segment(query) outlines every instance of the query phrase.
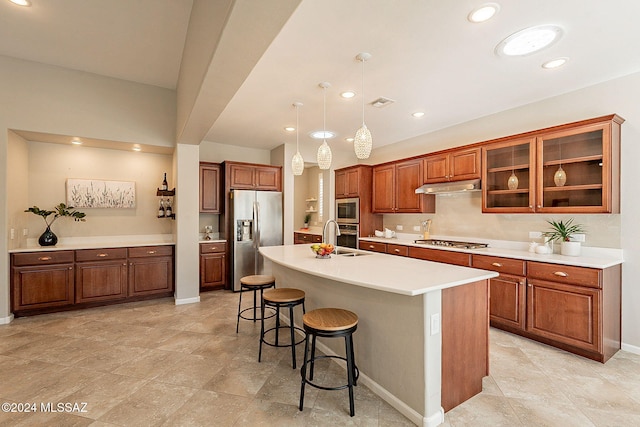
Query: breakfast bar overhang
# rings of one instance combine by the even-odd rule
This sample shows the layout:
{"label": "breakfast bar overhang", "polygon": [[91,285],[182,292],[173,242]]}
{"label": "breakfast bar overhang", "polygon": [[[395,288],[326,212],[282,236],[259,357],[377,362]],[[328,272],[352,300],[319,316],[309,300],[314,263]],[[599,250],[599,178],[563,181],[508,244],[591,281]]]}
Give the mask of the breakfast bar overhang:
{"label": "breakfast bar overhang", "polygon": [[[278,286],[305,290],[307,310],[325,307],[335,307],[351,310],[359,316],[358,330],[354,334],[356,362],[361,374],[360,381],[418,425],[432,427],[444,422],[443,414],[482,390],[482,378],[488,374],[488,337],[489,321],[488,280],[499,275],[494,272],[433,262],[348,249],[344,254],[334,254],[328,259],[317,259],[307,245],[260,247],[261,254],[269,261]],[[341,345],[329,341],[319,343],[319,348],[327,353],[341,354]]]}

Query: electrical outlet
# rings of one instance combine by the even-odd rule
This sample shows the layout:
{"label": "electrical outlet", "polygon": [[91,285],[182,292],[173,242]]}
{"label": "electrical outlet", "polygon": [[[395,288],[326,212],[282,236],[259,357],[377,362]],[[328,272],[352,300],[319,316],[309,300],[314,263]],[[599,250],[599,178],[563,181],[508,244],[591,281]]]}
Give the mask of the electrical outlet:
{"label": "electrical outlet", "polygon": [[418,231],[418,232],[420,231],[420,227],[419,225],[417,226],[413,226],[413,231]]}
{"label": "electrical outlet", "polygon": [[24,237],[28,236],[28,228],[24,228],[22,231],[23,236],[26,236]]}
{"label": "electrical outlet", "polygon": [[396,225],[396,229],[397,231],[401,231],[403,230],[403,226],[401,225]]}
{"label": "electrical outlet", "polygon": [[585,242],[585,234],[581,233],[571,234],[571,240],[577,242]]}
{"label": "electrical outlet", "polygon": [[10,230],[10,238],[11,240],[15,239],[15,230],[16,229],[12,228]]}
{"label": "electrical outlet", "polygon": [[439,313],[438,313],[431,315],[431,317],[430,322],[431,320],[430,329],[430,335],[435,335],[439,333],[440,331],[440,317]]}
{"label": "electrical outlet", "polygon": [[542,237],[542,233],[538,231],[530,231],[529,234],[529,238],[533,239],[537,238],[541,238]]}

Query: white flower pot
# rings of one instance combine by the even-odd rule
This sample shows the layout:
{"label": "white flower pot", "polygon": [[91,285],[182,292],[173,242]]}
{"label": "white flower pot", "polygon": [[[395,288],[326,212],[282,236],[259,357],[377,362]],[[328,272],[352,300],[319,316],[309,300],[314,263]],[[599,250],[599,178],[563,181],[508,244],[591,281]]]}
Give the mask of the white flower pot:
{"label": "white flower pot", "polygon": [[579,242],[573,242],[569,241],[569,242],[565,241],[561,242],[561,253],[562,255],[573,256],[580,256],[581,252],[581,243]]}

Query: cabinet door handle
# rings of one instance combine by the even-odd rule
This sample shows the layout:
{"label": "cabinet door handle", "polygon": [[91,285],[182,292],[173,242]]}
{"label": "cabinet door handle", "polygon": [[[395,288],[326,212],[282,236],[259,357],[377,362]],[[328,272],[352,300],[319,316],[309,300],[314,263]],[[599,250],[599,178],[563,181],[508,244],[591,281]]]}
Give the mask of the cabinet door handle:
{"label": "cabinet door handle", "polygon": [[47,261],[52,259],[52,257],[50,256],[42,256],[44,257],[39,257],[38,260],[43,261]]}
{"label": "cabinet door handle", "polygon": [[532,284],[530,283],[528,283],[528,287],[532,287]]}
{"label": "cabinet door handle", "polygon": [[401,251],[398,249],[393,250],[397,253],[398,253]]}
{"label": "cabinet door handle", "polygon": [[369,245],[370,250],[371,249],[374,249],[376,247],[373,245]]}
{"label": "cabinet door handle", "polygon": [[557,271],[553,273],[556,276],[564,277],[568,277],[568,273],[561,271]]}
{"label": "cabinet door handle", "polygon": [[109,255],[106,253],[101,253],[96,256],[100,257],[106,257]]}
{"label": "cabinet door handle", "polygon": [[542,206],[541,205],[537,205],[537,208],[541,208]]}
{"label": "cabinet door handle", "polygon": [[73,267],[68,267],[69,270],[73,270]]}
{"label": "cabinet door handle", "polygon": [[497,267],[502,267],[503,265],[501,263],[497,262],[494,262],[490,265]]}
{"label": "cabinet door handle", "polygon": [[147,254],[154,254],[158,251],[153,250],[149,250],[148,252],[147,250]]}

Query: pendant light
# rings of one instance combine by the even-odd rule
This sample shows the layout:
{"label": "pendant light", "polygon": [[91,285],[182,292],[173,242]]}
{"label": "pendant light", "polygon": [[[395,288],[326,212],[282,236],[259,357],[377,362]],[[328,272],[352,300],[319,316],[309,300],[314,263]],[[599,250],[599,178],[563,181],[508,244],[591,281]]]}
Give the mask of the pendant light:
{"label": "pendant light", "polygon": [[302,156],[299,151],[299,107],[303,105],[301,102],[296,102],[292,104],[296,110],[296,152],[292,159],[292,163],[291,163],[293,175],[298,176],[302,175],[304,170],[304,161]]}
{"label": "pendant light", "polygon": [[555,172],[554,177],[554,182],[556,186],[564,186],[567,178],[566,173],[563,169],[561,163],[562,159],[561,148],[561,144],[559,144],[559,155],[560,163],[557,171]]}
{"label": "pendant light", "polygon": [[329,146],[326,141],[326,89],[331,86],[328,82],[322,82],[318,85],[323,89],[323,142],[318,149],[317,154],[317,160],[319,167],[319,169],[324,170],[330,169],[332,159],[332,155],[331,150]]}
{"label": "pendant light", "polygon": [[510,190],[514,190],[518,188],[519,181],[516,175],[515,176],[514,168],[515,164],[514,163],[514,148],[512,145],[512,173],[510,177],[508,179],[507,185]]}
{"label": "pendant light", "polygon": [[362,62],[362,89],[361,93],[362,103],[362,127],[356,131],[354,142],[354,149],[357,159],[365,159],[369,158],[372,147],[372,136],[365,123],[364,118],[364,107],[365,103],[364,98],[364,62],[371,58],[371,54],[362,52],[357,55],[356,59]]}

